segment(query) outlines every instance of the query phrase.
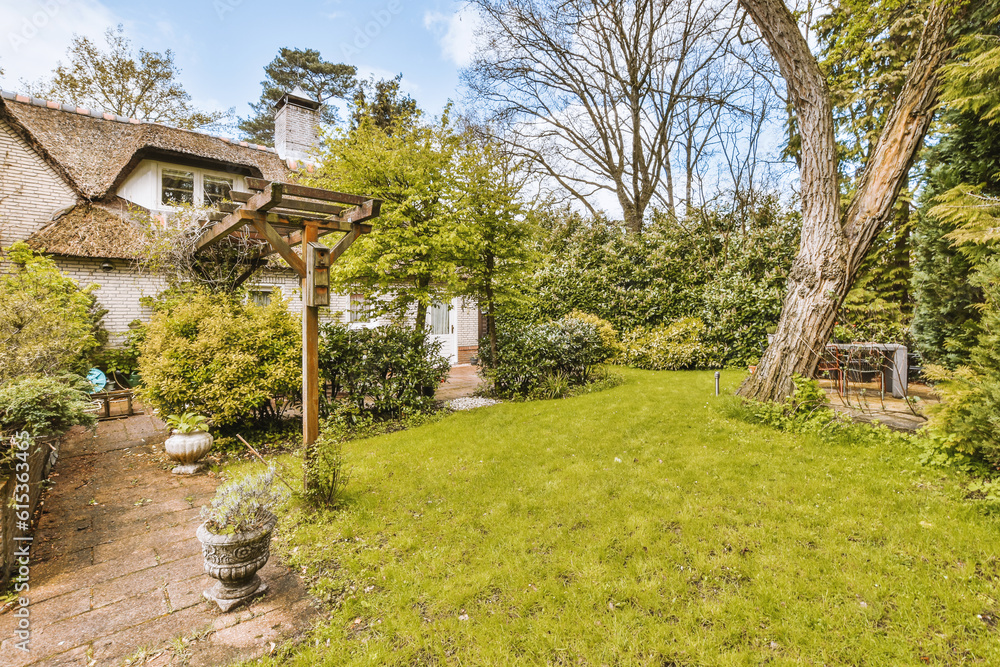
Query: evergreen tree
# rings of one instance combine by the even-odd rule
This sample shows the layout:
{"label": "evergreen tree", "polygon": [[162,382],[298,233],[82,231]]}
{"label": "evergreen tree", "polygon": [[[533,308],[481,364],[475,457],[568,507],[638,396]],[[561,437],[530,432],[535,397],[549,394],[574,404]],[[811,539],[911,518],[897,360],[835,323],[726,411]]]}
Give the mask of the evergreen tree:
{"label": "evergreen tree", "polygon": [[356,129],[366,117],[379,129],[390,135],[397,124],[418,117],[420,113],[415,100],[401,91],[402,73],[391,79],[360,81],[355,89],[351,107],[351,130]]}
{"label": "evergreen tree", "polygon": [[[995,249],[995,243],[976,237],[975,229],[957,237],[962,227],[975,226],[977,215],[989,212],[982,205],[933,206],[944,198],[962,200],[961,193],[975,189],[979,196],[1000,197],[1000,142],[995,141],[1000,120],[1000,40],[995,36],[980,35],[966,40],[964,58],[946,70],[946,85],[942,97],[950,106],[943,118],[944,126],[942,139],[927,151],[927,183],[921,198],[921,208],[917,223],[913,288],[917,303],[913,320],[913,336],[918,349],[927,360],[951,368],[966,363],[979,331],[981,290],[968,280],[977,265],[987,260]],[[960,246],[959,241],[973,241]]]}
{"label": "evergreen tree", "polygon": [[274,104],[285,94],[299,86],[313,98],[321,103],[321,121],[330,124],[338,123],[336,108],[326,103],[333,98],[347,99],[356,86],[356,67],[341,63],[333,63],[323,60],[320,52],[312,49],[293,49],[285,47],[280,49],[279,54],[264,69],[266,77],[261,83],[262,89],[260,100],[249,105],[254,113],[250,117],[240,119],[238,126],[246,141],[263,145],[274,145]]}

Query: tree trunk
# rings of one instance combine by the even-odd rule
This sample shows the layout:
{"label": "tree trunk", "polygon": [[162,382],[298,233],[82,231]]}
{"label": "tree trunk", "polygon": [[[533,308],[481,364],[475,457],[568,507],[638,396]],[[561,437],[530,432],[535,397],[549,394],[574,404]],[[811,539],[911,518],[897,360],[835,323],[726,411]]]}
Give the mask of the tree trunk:
{"label": "tree trunk", "polygon": [[754,373],[743,383],[738,394],[759,400],[779,400],[792,393],[794,374],[812,377],[832,332],[839,307],[875,237],[892,214],[895,201],[931,121],[936,99],[938,73],[956,39],[947,29],[968,7],[957,8],[952,0],[938,0],[931,8],[918,51],[900,94],[862,176],[857,192],[844,218],[840,217],[837,157],[830,97],[826,82],[794,18],[782,0],[738,0],[762,32],[786,82],[802,138],[801,163],[802,218],[803,222],[800,250],[788,278],[787,292],[775,337]]}
{"label": "tree trunk", "polygon": [[486,258],[487,278],[485,282],[487,336],[489,341],[491,363],[496,363],[497,357],[497,337],[495,317],[495,293],[493,286],[492,278],[495,267],[495,256],[489,253]]}
{"label": "tree trunk", "polygon": [[[420,332],[426,328],[426,321],[427,305],[423,303],[423,301],[418,300],[416,305],[415,322],[415,331]],[[430,283],[429,278],[422,277],[417,279],[417,287],[419,292],[425,292]]]}

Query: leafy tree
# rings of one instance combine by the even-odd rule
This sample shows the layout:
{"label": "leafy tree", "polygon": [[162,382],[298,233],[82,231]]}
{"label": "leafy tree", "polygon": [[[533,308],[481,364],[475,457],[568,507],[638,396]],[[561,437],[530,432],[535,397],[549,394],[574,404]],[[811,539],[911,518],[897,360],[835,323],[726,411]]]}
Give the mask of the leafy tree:
{"label": "leafy tree", "polygon": [[492,359],[497,355],[497,332],[496,321],[498,312],[513,305],[521,297],[525,274],[529,268],[531,227],[519,198],[523,183],[519,175],[517,162],[496,143],[478,138],[470,130],[465,136],[456,161],[458,207],[464,222],[463,229],[468,230],[466,258],[462,261],[462,293],[474,297],[484,313],[487,327],[486,336],[489,342]]}
{"label": "leafy tree", "polygon": [[57,375],[67,372],[85,374],[89,356],[106,342],[107,335],[102,326],[105,311],[99,307],[93,294],[96,284],[82,289],[72,279],[62,274],[51,259],[33,252],[24,242],[16,242],[6,250],[6,258],[13,266],[13,271],[0,276],[0,384],[26,375]]}
{"label": "leafy tree", "polygon": [[392,79],[375,81],[374,78],[359,83],[355,90],[352,102],[351,129],[357,128],[364,118],[370,118],[376,127],[390,134],[397,122],[405,122],[420,115],[415,99],[401,92],[402,73]]}
{"label": "leafy tree", "polygon": [[[892,217],[899,192],[934,117],[940,74],[974,11],[971,0],[932,0],[915,55],[907,71],[905,81],[889,112],[845,210],[838,183],[839,165],[832,101],[825,77],[785,0],[738,0],[759,30],[781,70],[796,117],[802,142],[801,161],[802,235],[798,257],[789,276],[788,291],[772,344],[767,349],[757,369],[738,390],[742,396],[759,400],[780,400],[794,390],[794,375],[812,376],[834,327],[838,311],[875,239]],[[996,0],[977,3],[977,9],[997,10]]]}
{"label": "leafy tree", "polygon": [[345,291],[358,288],[367,294],[384,296],[386,300],[372,300],[376,312],[391,313],[398,318],[404,317],[411,308],[415,308],[417,329],[424,328],[427,307],[456,293],[460,278],[461,258],[467,254],[470,242],[453,200],[455,181],[452,165],[459,143],[447,112],[435,123],[421,123],[418,116],[395,119],[388,130],[381,129],[371,117],[365,115],[353,130],[337,130],[325,139],[319,172],[308,180],[311,184],[330,189],[361,193],[383,200],[381,215],[374,221],[372,233],[363,236],[333,267],[330,279]]}
{"label": "leafy tree", "polygon": [[356,87],[356,67],[341,63],[333,63],[323,60],[319,51],[311,49],[295,49],[283,47],[275,58],[264,68],[266,78],[261,82],[262,92],[259,101],[249,105],[253,112],[251,116],[240,119],[238,126],[247,141],[264,145],[274,145],[274,104],[284,95],[299,86],[322,105],[320,110],[322,122],[333,125],[338,122],[336,108],[327,103],[333,98],[346,99]]}
{"label": "leafy tree", "polygon": [[205,112],[192,107],[189,95],[177,79],[179,71],[174,64],[174,53],[169,49],[162,53],[141,49],[135,54],[121,24],[115,29],[109,28],[105,33],[106,51],[102,50],[87,37],[75,35],[67,52],[69,64],[58,63],[50,82],[27,84],[32,94],[80,106],[105,110],[118,115],[190,129],[217,126],[232,114],[232,110],[225,112]]}

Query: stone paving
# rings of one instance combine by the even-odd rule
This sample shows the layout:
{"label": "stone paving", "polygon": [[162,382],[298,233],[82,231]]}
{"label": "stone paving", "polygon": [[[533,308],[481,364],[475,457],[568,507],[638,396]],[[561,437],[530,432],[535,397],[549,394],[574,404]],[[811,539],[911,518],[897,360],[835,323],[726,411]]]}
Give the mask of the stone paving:
{"label": "stone paving", "polygon": [[159,420],[141,414],[127,419],[101,422],[95,434],[77,429],[66,438],[52,479],[54,486],[47,492],[31,558],[30,587],[31,653],[14,649],[14,617],[8,612],[0,616],[0,666],[90,667],[125,664],[166,665],[223,665],[272,651],[276,644],[307,629],[317,615],[298,576],[271,560],[260,573],[271,588],[265,596],[225,615],[201,596],[213,581],[204,573],[200,544],[195,537],[200,507],[209,501],[219,480],[207,475],[173,476],[159,446],[167,434]]}
{"label": "stone paving", "polygon": [[440,401],[446,401],[461,397],[472,396],[482,382],[477,373],[479,367],[471,365],[460,365],[452,367],[447,379],[438,389],[435,394],[435,398]]}

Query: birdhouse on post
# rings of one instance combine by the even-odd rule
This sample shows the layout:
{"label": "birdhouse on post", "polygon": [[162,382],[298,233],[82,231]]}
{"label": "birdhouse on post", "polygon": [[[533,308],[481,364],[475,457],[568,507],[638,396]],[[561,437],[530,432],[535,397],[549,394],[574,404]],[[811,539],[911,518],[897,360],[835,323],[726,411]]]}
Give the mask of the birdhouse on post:
{"label": "birdhouse on post", "polygon": [[309,242],[306,247],[306,305],[311,307],[328,306],[330,302],[329,281],[329,275],[331,260],[330,249],[316,242]]}

